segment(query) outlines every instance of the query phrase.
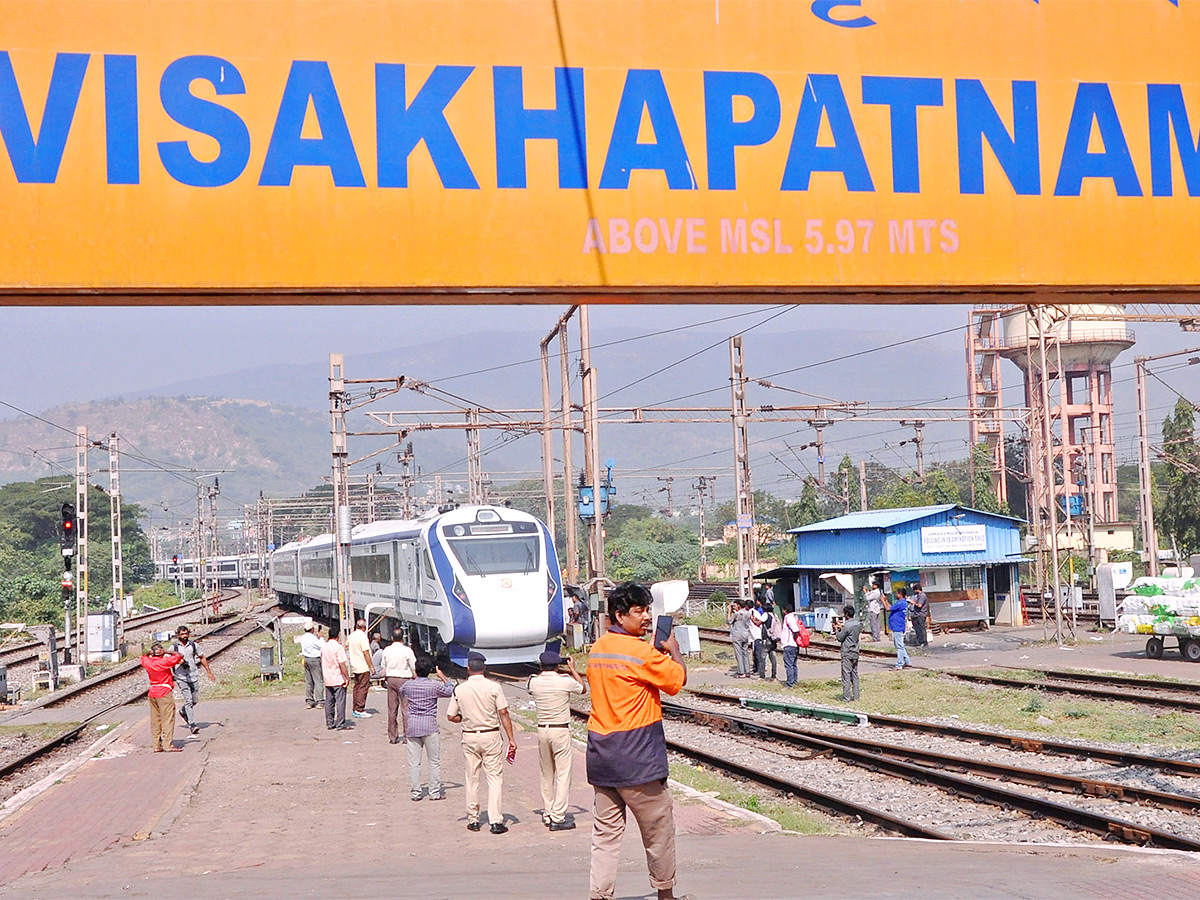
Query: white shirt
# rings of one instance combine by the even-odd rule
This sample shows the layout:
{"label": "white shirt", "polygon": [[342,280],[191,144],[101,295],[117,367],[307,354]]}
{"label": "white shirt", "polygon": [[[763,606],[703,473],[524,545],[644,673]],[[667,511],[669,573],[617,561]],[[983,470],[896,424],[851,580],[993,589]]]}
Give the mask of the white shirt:
{"label": "white shirt", "polygon": [[416,659],[413,650],[401,641],[396,640],[382,651],[382,667],[386,677],[399,677],[410,678],[415,677],[415,665]]}
{"label": "white shirt", "polygon": [[873,614],[879,614],[883,610],[882,599],[882,593],[877,587],[866,594],[865,598],[868,604],[868,611]]}
{"label": "white shirt", "polygon": [[310,658],[319,659],[321,655],[321,648],[325,642],[314,633],[306,631],[299,639],[299,643],[302,653],[305,658]]}
{"label": "white shirt", "polygon": [[781,639],[781,646],[785,648],[799,646],[796,640],[796,634],[799,630],[800,624],[799,618],[795,612],[790,612],[784,618]]}

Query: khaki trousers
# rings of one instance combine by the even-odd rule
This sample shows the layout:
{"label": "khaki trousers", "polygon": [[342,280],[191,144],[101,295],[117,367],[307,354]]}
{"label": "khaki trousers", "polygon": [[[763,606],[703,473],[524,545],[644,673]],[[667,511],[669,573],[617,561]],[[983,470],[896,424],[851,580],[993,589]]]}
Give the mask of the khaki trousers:
{"label": "khaki trousers", "polygon": [[592,838],[590,870],[590,899],[595,900],[609,900],[614,894],[621,845],[626,823],[626,809],[632,811],[641,833],[648,864],[651,885],[656,891],[673,888],[676,882],[676,857],[672,797],[666,781],[616,788],[595,786],[594,819]]}
{"label": "khaki trousers", "polygon": [[553,822],[564,822],[569,800],[573,749],[571,735],[569,727],[552,727],[538,726],[539,759],[544,816]]}
{"label": "khaki trousers", "polygon": [[481,767],[486,778],[488,798],[488,820],[490,824],[503,823],[503,815],[501,802],[503,771],[504,744],[499,730],[494,732],[474,733],[464,733],[461,738],[465,761],[465,779],[466,809],[468,822],[479,822],[480,807],[478,801],[479,777]]}
{"label": "khaki trousers", "polygon": [[151,743],[154,750],[169,750],[172,745],[175,726],[175,715],[176,707],[174,697],[171,693],[165,696],[149,698],[150,712]]}

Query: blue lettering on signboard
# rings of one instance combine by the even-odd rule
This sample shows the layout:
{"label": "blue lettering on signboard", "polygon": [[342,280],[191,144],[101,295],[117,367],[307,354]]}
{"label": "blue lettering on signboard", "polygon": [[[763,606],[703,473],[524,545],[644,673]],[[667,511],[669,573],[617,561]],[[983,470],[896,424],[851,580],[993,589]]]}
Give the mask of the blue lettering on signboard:
{"label": "blue lettering on signboard", "polygon": [[1036,83],[1031,81],[1016,81],[1012,82],[1013,132],[1011,136],[979,80],[975,79],[960,79],[955,81],[956,113],[960,194],[984,194],[983,142],[985,138],[1017,195],[1039,195],[1041,190],[1039,139]]}
{"label": "blue lettering on signboard", "polygon": [[105,118],[107,177],[108,184],[140,184],[139,127],[137,95],[137,58],[131,55],[104,55]]}
{"label": "blue lettering on signboard", "polygon": [[890,110],[891,139],[893,174],[893,190],[897,193],[920,193],[919,151],[917,121],[917,106],[941,107],[943,100],[942,82],[938,79],[902,77],[864,76],[862,80],[863,103],[873,105],[887,105]]}
{"label": "blue lettering on signboard", "polygon": [[1173,180],[1171,150],[1171,136],[1172,130],[1177,144],[1188,195],[1192,197],[1200,196],[1200,139],[1193,145],[1191,126],[1180,85],[1152,84],[1147,87],[1152,195],[1159,197],[1173,196]]}
{"label": "blue lettering on signboard", "polygon": [[[1118,196],[1142,196],[1142,192],[1117,112],[1108,85],[1100,83],[1081,83],[1078,88],[1066,139],[1054,195],[1059,196],[1080,196],[1083,178],[1108,178],[1112,180]],[[1104,147],[1102,152],[1089,152],[1089,146],[1094,123]]]}
{"label": "blue lettering on signboard", "polygon": [[407,101],[405,65],[379,63],[375,66],[378,182],[380,187],[408,188],[408,159],[414,149],[423,141],[443,186],[452,189],[478,189],[479,185],[445,116],[445,109],[474,70],[471,66],[436,66],[409,105]]}
{"label": "blue lettering on signboard", "polygon": [[60,53],[56,56],[38,137],[35,141],[8,51],[0,51],[0,134],[7,148],[18,183],[55,183],[78,102],[90,54]]}
{"label": "blue lettering on signboard", "polygon": [[[710,190],[736,190],[736,146],[761,146],[775,137],[781,121],[781,107],[779,93],[774,83],[765,75],[753,72],[727,72],[711,71],[703,75],[708,178]],[[734,100],[737,96],[749,99],[754,107],[750,119],[734,122]]]}
{"label": "blue lettering on signboard", "polygon": [[[874,192],[874,186],[838,76],[834,74],[815,74],[808,77],[782,179],[781,190],[808,191],[812,172],[842,172],[847,189],[856,192]],[[817,146],[822,116],[827,117],[834,143],[831,147]]]}
{"label": "blue lettering on signboard", "polygon": [[[323,61],[294,61],[282,97],[259,181],[260,185],[289,186],[295,166],[329,167],[335,187],[365,187],[366,183],[328,63]],[[301,135],[310,101],[321,136],[317,138],[306,138]]]}
{"label": "blue lettering on signboard", "polygon": [[557,143],[559,188],[587,188],[586,141],[583,70],[579,68],[555,68],[555,107],[551,109],[527,109],[524,105],[523,71],[520,67],[498,66],[493,68],[496,160],[498,188],[526,188],[526,141],[534,139],[551,139]]}
{"label": "blue lettering on signboard", "polygon": [[[661,72],[657,70],[634,69],[628,72],[619,104],[599,185],[601,189],[627,189],[632,170],[660,170],[665,173],[669,189],[684,190],[696,188],[689,159]],[[653,131],[654,142],[643,143],[638,140],[644,112]]]}
{"label": "blue lettering on signboard", "polygon": [[827,23],[846,28],[862,28],[876,24],[874,20],[864,15],[846,19],[834,18],[832,14],[833,10],[843,7],[860,8],[863,0],[814,0],[811,6],[811,10],[815,16]]}
{"label": "blue lettering on signboard", "polygon": [[249,160],[251,143],[247,126],[236,113],[214,102],[194,96],[190,91],[192,81],[202,80],[210,83],[218,96],[245,94],[245,86],[240,72],[228,61],[214,56],[187,56],[174,61],[165,70],[160,82],[160,100],[164,111],[178,124],[211,137],[219,144],[219,152],[215,159],[205,162],[195,158],[186,140],[159,142],[158,147],[159,156],[168,174],[179,183],[197,187],[217,187],[231,183],[241,175]]}

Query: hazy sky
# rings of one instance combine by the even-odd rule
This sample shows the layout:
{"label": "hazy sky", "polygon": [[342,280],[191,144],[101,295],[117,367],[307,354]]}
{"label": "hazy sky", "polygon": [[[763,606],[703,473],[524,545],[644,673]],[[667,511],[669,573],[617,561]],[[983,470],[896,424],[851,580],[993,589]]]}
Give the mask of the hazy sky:
{"label": "hazy sky", "polygon": [[[531,339],[517,349],[497,348],[497,363],[516,353],[526,356],[562,312],[561,306],[526,306],[479,307],[328,307],[0,308],[0,327],[4,350],[0,363],[0,398],[34,412],[65,401],[107,397],[200,377],[282,362],[321,362],[331,351],[352,355],[392,349],[465,331],[527,330]],[[794,311],[779,325],[793,331],[808,328],[859,328],[914,336],[964,323],[965,307],[921,307],[918,316],[908,307],[815,306]],[[627,328],[652,330],[717,318],[757,306],[593,306],[593,330]]]}

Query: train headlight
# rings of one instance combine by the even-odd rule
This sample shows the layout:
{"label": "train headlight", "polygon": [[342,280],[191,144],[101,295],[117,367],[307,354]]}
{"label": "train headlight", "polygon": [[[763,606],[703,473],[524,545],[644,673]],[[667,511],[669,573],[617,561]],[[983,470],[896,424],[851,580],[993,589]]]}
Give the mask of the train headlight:
{"label": "train headlight", "polygon": [[452,592],[453,596],[461,602],[464,606],[471,607],[466,593],[457,576],[455,576]]}
{"label": "train headlight", "polygon": [[548,604],[552,603],[556,596],[556,586],[554,580],[547,574],[547,590],[548,594],[547,599]]}
{"label": "train headlight", "polygon": [[466,532],[464,526],[460,525],[456,525],[453,529],[453,534],[459,537],[464,536]]}

